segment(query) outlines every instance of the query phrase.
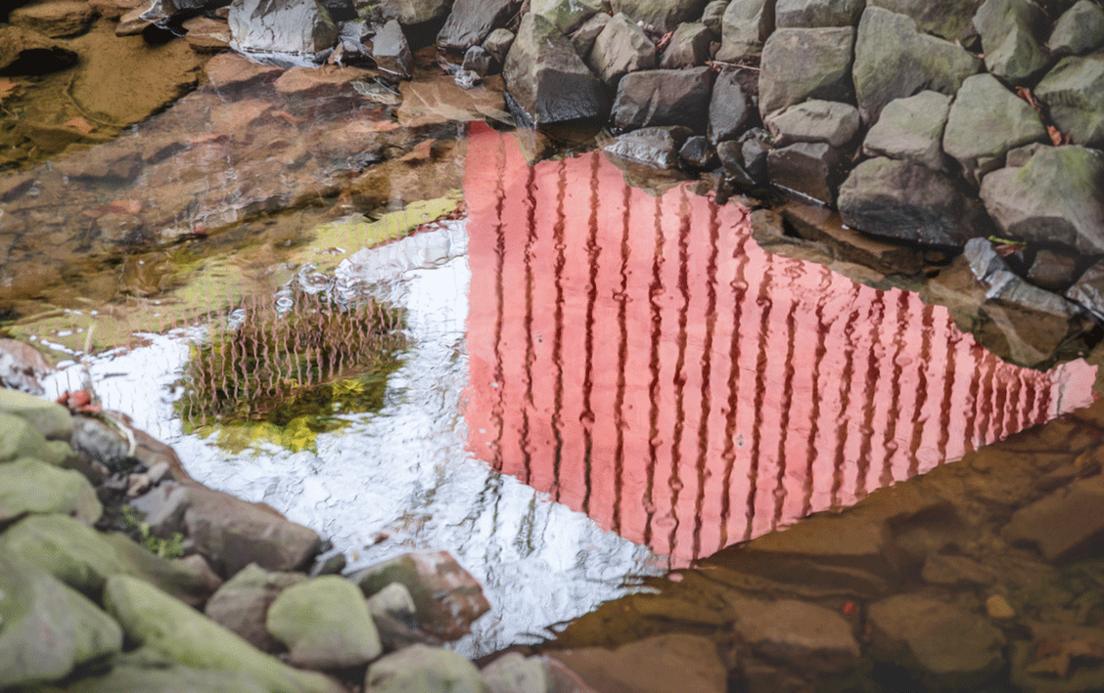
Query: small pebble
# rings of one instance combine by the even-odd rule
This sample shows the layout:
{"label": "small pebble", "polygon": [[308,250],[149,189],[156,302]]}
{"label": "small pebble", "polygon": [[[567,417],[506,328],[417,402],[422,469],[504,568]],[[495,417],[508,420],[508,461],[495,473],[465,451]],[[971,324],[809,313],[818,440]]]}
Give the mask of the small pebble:
{"label": "small pebble", "polygon": [[989,617],[995,620],[1005,620],[1012,619],[1015,615],[1015,610],[1002,595],[993,595],[986,600],[986,610]]}

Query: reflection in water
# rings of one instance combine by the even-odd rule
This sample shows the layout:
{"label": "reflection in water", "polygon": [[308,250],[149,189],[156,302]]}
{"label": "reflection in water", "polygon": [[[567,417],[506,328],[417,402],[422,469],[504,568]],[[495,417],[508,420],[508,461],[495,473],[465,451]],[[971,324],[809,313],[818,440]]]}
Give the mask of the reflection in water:
{"label": "reflection in water", "polygon": [[679,566],[785,525],[809,513],[852,504],[874,489],[923,473],[987,444],[1090,402],[1093,372],[1083,361],[1042,374],[1003,363],[956,328],[945,308],[923,304],[915,294],[866,288],[817,264],[767,254],[751,238],[744,210],[734,205],[719,206],[681,186],[658,197],[626,185],[622,172],[598,153],[528,166],[515,139],[482,129],[473,133],[466,173],[472,279],[468,340],[471,374],[466,412],[472,453],[632,541],[647,545]]}

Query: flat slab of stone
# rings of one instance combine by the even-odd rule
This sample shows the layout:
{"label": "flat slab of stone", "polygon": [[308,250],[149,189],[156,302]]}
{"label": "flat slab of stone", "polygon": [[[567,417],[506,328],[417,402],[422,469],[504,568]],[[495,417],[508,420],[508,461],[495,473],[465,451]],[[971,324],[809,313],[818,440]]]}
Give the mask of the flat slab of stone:
{"label": "flat slab of stone", "polygon": [[871,157],[882,156],[893,159],[912,161],[936,170],[944,169],[943,136],[951,106],[952,97],[932,91],[924,91],[914,96],[894,100],[885,106],[877,123],[868,131],[863,146],[863,153]]}
{"label": "flat slab of stone", "polygon": [[856,664],[860,656],[860,649],[849,624],[839,613],[823,607],[792,599],[772,601],[753,599],[734,599],[731,603],[736,633],[740,640],[768,659],[784,662],[796,668],[811,669],[820,672],[844,672]]}
{"label": "flat slab of stone", "polygon": [[1104,557],[1104,513],[1099,512],[1104,505],[1104,475],[1075,482],[1014,513],[1003,533],[1006,539],[1015,543],[1026,543],[1034,546],[1050,561],[1087,557]]}
{"label": "flat slab of stone", "polygon": [[713,640],[697,636],[679,634],[653,637],[610,650],[601,648],[591,648],[551,652],[547,656],[560,662],[596,691],[632,691],[636,693],[669,693],[673,691],[692,691],[704,693],[722,692],[727,690],[727,670],[718,655]]}

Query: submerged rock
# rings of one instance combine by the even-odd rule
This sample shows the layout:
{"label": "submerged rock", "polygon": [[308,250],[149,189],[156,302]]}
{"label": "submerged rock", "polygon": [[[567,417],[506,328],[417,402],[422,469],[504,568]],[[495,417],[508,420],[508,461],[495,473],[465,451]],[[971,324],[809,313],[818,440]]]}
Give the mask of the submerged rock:
{"label": "submerged rock", "polygon": [[1104,147],[1104,52],[1087,56],[1065,58],[1050,72],[1043,79],[1036,88],[1035,94],[1046,105],[1050,116],[1059,129],[1070,136],[1072,143],[1085,146]]}
{"label": "submerged rock", "polygon": [[1047,67],[1049,59],[1041,44],[1041,38],[1035,34],[1048,23],[1043,10],[1031,0],[986,0],[979,9],[973,20],[981,39],[986,65],[991,73],[1012,83],[1021,84],[1029,81]]}
{"label": "submerged rock", "polygon": [[1041,147],[1023,167],[1007,167],[986,175],[981,187],[981,197],[989,214],[1007,237],[1033,242],[1062,244],[1090,255],[1104,254],[1104,197],[1099,192],[1104,189],[1104,153],[1078,146]]}
{"label": "submerged rock", "polygon": [[865,122],[871,124],[877,121],[883,108],[893,100],[911,96],[921,91],[930,90],[950,95],[955,94],[966,78],[980,71],[982,63],[960,46],[921,32],[911,18],[876,7],[867,7],[861,20],[856,41],[853,80],[859,108]]}
{"label": "submerged rock", "polygon": [[483,668],[482,675],[491,693],[543,693],[554,690],[552,680],[546,660],[541,657],[526,657],[516,652],[512,652],[499,657]]}
{"label": "submerged rock", "polygon": [[327,10],[315,0],[232,0],[228,18],[233,48],[246,53],[283,53],[315,59],[323,52],[333,47],[338,40],[338,31]]}
{"label": "submerged rock", "polygon": [[793,667],[821,672],[843,672],[859,663],[860,650],[849,623],[839,613],[823,607],[791,599],[772,601],[739,598],[732,601],[732,612],[735,619],[735,631],[740,640],[757,653],[773,661],[780,661]]}
{"label": "submerged rock", "polygon": [[79,0],[53,0],[46,2],[38,2],[18,7],[9,13],[8,20],[13,26],[22,26],[41,33],[52,38],[60,38],[76,36],[88,30],[96,16],[95,10],[86,2]]}
{"label": "submerged rock", "polygon": [[[52,441],[68,441],[74,430],[74,420],[66,408],[54,402],[27,393],[0,388],[0,412],[20,418],[45,438]],[[34,352],[34,356],[28,354],[22,359],[38,372],[44,362],[35,358],[38,352]]]}
{"label": "submerged rock", "polygon": [[774,29],[774,2],[766,0],[731,0],[723,16],[722,23],[722,44],[716,59],[727,62],[738,62],[760,54],[764,49],[764,43]]}
{"label": "submerged rock", "polygon": [[1104,7],[1092,0],[1080,0],[1062,15],[1056,23],[1048,41],[1047,46],[1053,55],[1060,56],[1085,54],[1104,46]]}
{"label": "submerged rock", "polygon": [[609,103],[603,84],[593,74],[576,52],[571,41],[558,30],[556,26],[542,15],[531,13],[524,17],[505,64],[504,74],[509,95],[525,120],[534,125],[541,125],[591,119],[604,119],[608,111]]}
{"label": "submerged rock", "polygon": [[681,634],[671,634],[647,638],[613,649],[595,647],[569,650],[560,650],[548,656],[565,667],[593,690],[606,691],[632,691],[636,693],[667,693],[671,691],[727,691],[727,671],[712,640],[701,636]]}
{"label": "submerged rock", "polygon": [[678,169],[681,149],[692,133],[689,129],[679,126],[673,127],[647,127],[621,135],[612,142],[604,147],[604,151],[615,156],[637,163],[663,169]]}
{"label": "submerged rock", "polygon": [[944,169],[943,137],[951,106],[951,97],[932,91],[924,91],[914,96],[892,101],[884,108],[878,121],[868,132],[863,147],[863,154],[872,157],[884,157],[915,162],[936,170]]}
{"label": "submerged rock", "polygon": [[1077,481],[1015,512],[1002,534],[1010,542],[1034,545],[1048,561],[1087,557],[1098,557],[1104,553],[1104,514],[1098,512],[1104,502],[1104,476],[1098,476]]}
{"label": "submerged rock", "polygon": [[919,164],[882,158],[866,160],[855,168],[841,188],[838,203],[841,215],[848,225],[868,233],[932,246],[960,246],[969,239],[987,232],[987,224],[979,204],[959,190],[954,181],[944,174]]}
{"label": "submerged rock", "polygon": [[653,126],[684,126],[696,132],[705,132],[714,77],[708,66],[683,70],[654,70],[635,72],[625,76],[619,84],[612,114],[612,120],[615,126],[622,129],[629,129]]}
{"label": "submerged rock", "polygon": [[78,55],[63,44],[35,31],[22,27],[10,26],[0,26],[0,74],[42,74],[64,69],[78,62]]}
{"label": "submerged rock", "polygon": [[269,632],[289,648],[288,661],[295,666],[321,670],[351,668],[365,665],[383,653],[379,637],[363,594],[354,584],[338,576],[324,576],[294,585],[283,591],[269,607],[266,623]]}
{"label": "submerged rock", "polygon": [[763,51],[759,83],[760,99],[760,113],[764,116],[809,99],[819,99],[842,102],[851,102],[853,97],[850,75],[855,34],[851,27],[808,29],[780,29],[770,36]]}
{"label": "submerged rock", "polygon": [[[517,0],[456,0],[449,16],[437,37],[437,45],[442,49],[461,53],[476,45],[482,43],[501,27],[516,13],[519,4]],[[505,57],[505,50],[497,57],[501,62]],[[485,45],[488,50],[495,52]]]}
{"label": "submerged rock", "polygon": [[404,693],[416,691],[423,693],[489,693],[489,689],[475,666],[464,657],[448,650],[420,645],[414,645],[388,655],[371,665],[365,679],[365,689],[374,693]]}

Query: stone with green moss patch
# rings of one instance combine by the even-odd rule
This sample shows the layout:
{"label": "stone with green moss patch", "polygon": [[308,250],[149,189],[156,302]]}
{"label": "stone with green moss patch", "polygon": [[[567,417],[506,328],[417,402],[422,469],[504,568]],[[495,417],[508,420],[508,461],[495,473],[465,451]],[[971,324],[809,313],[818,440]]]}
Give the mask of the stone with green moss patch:
{"label": "stone with green moss patch", "polygon": [[363,666],[383,653],[380,640],[365,598],[354,584],[338,576],[325,576],[292,586],[282,592],[269,608],[266,621],[268,632],[289,648],[289,661],[296,665],[314,669],[337,669]]}
{"label": "stone with green moss patch", "polygon": [[95,490],[83,475],[75,471],[60,469],[31,458],[26,458],[0,465],[0,524],[27,514],[60,514],[71,515],[80,521],[92,525],[102,516],[102,507],[97,497]]}
{"label": "stone with green moss patch", "polygon": [[71,452],[69,445],[61,441],[48,441],[41,432],[23,418],[10,414],[0,413],[0,463],[23,458],[34,458],[55,465],[63,463]]}
{"label": "stone with green moss patch", "polygon": [[11,389],[0,389],[0,412],[22,418],[48,439],[67,441],[71,435],[73,426],[70,414],[66,408],[54,402]]}

